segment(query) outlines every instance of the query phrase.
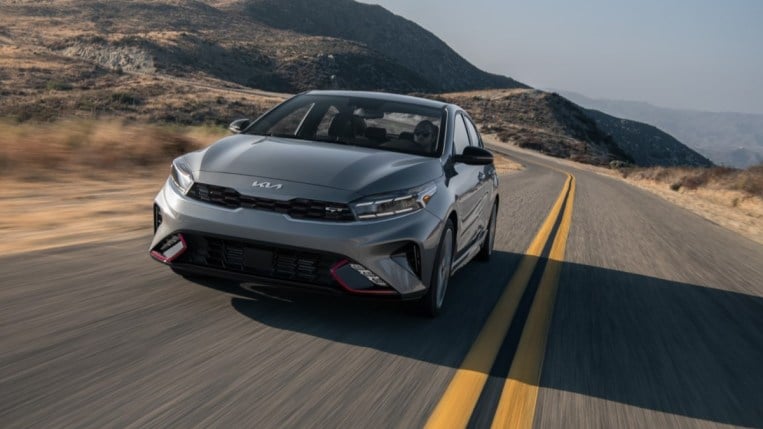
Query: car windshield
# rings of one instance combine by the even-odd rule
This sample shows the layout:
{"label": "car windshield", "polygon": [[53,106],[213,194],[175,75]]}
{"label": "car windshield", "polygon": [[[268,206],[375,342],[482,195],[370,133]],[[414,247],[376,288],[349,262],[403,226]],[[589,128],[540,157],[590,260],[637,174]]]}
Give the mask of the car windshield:
{"label": "car windshield", "polygon": [[436,156],[443,141],[441,134],[443,113],[441,109],[411,103],[391,101],[365,97],[307,94],[292,98],[258,120],[246,133],[352,145],[427,156]]}

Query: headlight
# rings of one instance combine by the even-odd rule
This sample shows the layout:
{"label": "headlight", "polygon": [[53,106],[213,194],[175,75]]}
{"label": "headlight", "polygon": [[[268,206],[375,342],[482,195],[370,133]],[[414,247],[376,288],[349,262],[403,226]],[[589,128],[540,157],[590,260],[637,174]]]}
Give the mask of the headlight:
{"label": "headlight", "polygon": [[410,213],[424,208],[436,192],[437,188],[434,183],[430,183],[411,189],[367,197],[350,204],[356,216],[359,220],[363,220],[383,218]]}
{"label": "headlight", "polygon": [[184,162],[176,159],[172,162],[171,171],[171,178],[174,183],[181,192],[181,193],[186,194],[190,189],[194,182],[190,167]]}

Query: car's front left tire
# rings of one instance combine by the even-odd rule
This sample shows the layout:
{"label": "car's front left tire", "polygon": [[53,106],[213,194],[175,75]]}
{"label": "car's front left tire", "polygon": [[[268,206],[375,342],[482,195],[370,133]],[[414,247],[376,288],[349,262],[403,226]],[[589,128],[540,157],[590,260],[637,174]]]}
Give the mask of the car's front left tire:
{"label": "car's front left tire", "polygon": [[417,303],[418,311],[423,315],[430,317],[436,317],[441,313],[445,296],[451,275],[452,262],[455,242],[454,237],[454,227],[451,220],[448,220],[443,230],[437,252],[429,287],[427,292]]}

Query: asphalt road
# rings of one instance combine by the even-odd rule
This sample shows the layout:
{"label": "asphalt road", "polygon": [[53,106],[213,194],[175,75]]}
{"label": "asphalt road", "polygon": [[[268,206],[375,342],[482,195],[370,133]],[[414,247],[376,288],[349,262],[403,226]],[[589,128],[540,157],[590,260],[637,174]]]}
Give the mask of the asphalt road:
{"label": "asphalt road", "polygon": [[[381,427],[422,427],[427,422],[564,185],[566,175],[545,165],[571,172],[576,178],[574,209],[542,366],[534,418],[534,427],[715,427],[725,425],[763,427],[763,247],[629,185],[522,153],[513,154],[527,168],[502,179],[497,252],[489,263],[474,262],[456,274],[446,296],[445,313],[436,320],[418,318],[396,304],[279,292],[252,293],[223,282],[191,283],[148,258],[149,230],[143,240],[102,243],[0,258],[0,427]],[[512,356],[503,349],[469,424],[474,427],[489,427]]]}

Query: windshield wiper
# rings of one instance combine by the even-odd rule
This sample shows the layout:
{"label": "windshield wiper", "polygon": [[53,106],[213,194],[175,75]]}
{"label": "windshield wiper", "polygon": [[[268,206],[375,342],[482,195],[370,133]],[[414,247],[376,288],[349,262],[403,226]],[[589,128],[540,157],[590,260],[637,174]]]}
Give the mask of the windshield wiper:
{"label": "windshield wiper", "polygon": [[302,138],[298,136],[293,134],[285,133],[275,133],[269,132],[271,133],[266,133],[262,135],[273,137],[288,138],[298,139]]}
{"label": "windshield wiper", "polygon": [[290,134],[284,133],[268,133],[264,135],[274,137],[289,138],[310,141],[314,141],[331,143],[347,145],[351,145],[352,143],[336,138],[326,137],[308,137]]}
{"label": "windshield wiper", "polygon": [[332,143],[346,145],[352,145],[352,143],[336,138],[329,138],[315,137],[310,139],[311,140],[315,141]]}
{"label": "windshield wiper", "polygon": [[285,138],[295,139],[309,141],[314,141],[332,143],[346,145],[354,145],[353,143],[343,140],[337,138],[325,137],[307,137],[286,133],[276,133],[270,132],[268,133],[256,134],[258,135],[262,135],[270,137]]}

